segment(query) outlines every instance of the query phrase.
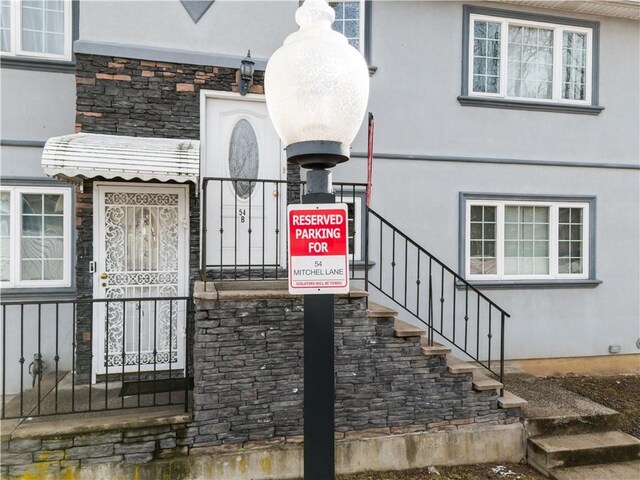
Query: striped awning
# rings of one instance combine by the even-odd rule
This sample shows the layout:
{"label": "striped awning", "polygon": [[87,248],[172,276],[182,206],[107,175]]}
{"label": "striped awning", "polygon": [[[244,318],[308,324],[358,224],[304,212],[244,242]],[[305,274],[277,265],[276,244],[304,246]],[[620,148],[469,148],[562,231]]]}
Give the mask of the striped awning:
{"label": "striped awning", "polygon": [[199,141],[191,140],[119,136],[81,133],[50,138],[46,143],[42,156],[42,164],[45,174],[57,178],[80,179],[100,177],[109,179],[113,178],[168,181],[173,180],[179,182],[193,182],[197,184],[199,172]]}

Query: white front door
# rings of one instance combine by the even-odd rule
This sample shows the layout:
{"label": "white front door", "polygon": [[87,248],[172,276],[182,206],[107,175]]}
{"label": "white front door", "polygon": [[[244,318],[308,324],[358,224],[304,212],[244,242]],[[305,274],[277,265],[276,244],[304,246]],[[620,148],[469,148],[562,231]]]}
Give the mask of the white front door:
{"label": "white front door", "polygon": [[95,373],[103,373],[129,371],[178,369],[184,367],[184,331],[187,302],[183,300],[162,300],[163,297],[185,296],[188,291],[188,187],[182,186],[140,184],[96,183],[94,195],[94,258],[96,262],[94,282],[94,299],[151,298],[147,301],[95,303],[94,312],[94,331]]}
{"label": "white front door", "polygon": [[203,137],[205,141],[203,156],[202,176],[226,179],[209,181],[207,188],[207,212],[206,265],[243,270],[261,270],[262,266],[269,268],[284,265],[284,231],[281,226],[286,208],[286,183],[234,181],[228,179],[252,179],[275,180],[286,179],[286,162],[279,138],[272,125],[263,98],[256,96],[241,97],[215,93],[205,96],[205,119],[203,123]]}

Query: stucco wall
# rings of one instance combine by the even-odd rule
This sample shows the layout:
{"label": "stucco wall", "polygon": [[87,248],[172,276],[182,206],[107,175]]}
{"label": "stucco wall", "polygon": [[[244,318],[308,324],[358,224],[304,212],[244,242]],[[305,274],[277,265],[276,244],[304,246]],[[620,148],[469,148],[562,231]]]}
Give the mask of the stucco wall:
{"label": "stucco wall", "polygon": [[142,1],[120,1],[116,4],[111,1],[82,1],[80,9],[80,39],[84,41],[113,43],[135,46],[145,46],[240,56],[244,57],[250,48],[253,57],[267,58],[282,42],[287,35],[295,30],[294,14],[298,4],[298,0],[254,1],[216,0],[196,25],[180,2],[160,2],[161,9],[156,2]]}
{"label": "stucco wall", "polygon": [[[640,211],[638,207],[640,196],[640,172],[636,170],[568,168],[562,167],[392,160],[378,159],[374,162],[372,208],[446,263],[458,270],[459,228],[458,196],[460,192],[567,195],[592,195],[596,197],[596,278],[603,282],[597,286],[569,288],[526,288],[482,290],[513,316],[507,323],[506,358],[530,358],[593,355],[607,355],[609,344],[621,344],[621,353],[639,353],[635,343],[639,336],[640,304],[637,293],[640,289],[637,266],[640,262]],[[335,168],[335,178],[351,179],[362,178],[366,168],[363,159],[354,159]]]}
{"label": "stucco wall", "polygon": [[[376,151],[385,153],[460,156],[638,164],[640,156],[640,118],[637,113],[640,109],[640,29],[636,21],[607,17],[598,17],[514,6],[489,2],[475,3],[481,6],[600,21],[600,104],[606,109],[598,116],[460,106],[457,99],[461,92],[463,2],[373,2],[371,63],[379,68],[371,79],[371,92],[369,108],[376,116]],[[362,130],[354,148],[362,152],[366,147],[366,135]]]}

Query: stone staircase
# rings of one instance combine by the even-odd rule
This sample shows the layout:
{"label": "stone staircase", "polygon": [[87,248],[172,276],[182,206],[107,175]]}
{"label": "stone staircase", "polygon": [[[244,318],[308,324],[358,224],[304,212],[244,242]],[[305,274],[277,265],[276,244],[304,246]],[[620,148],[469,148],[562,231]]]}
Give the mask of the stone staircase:
{"label": "stone staircase", "polygon": [[616,412],[611,411],[593,415],[579,415],[564,417],[533,418],[526,421],[528,434],[527,453],[528,463],[547,476],[555,480],[640,480],[640,440],[617,429],[620,415]]}
{"label": "stone staircase", "polygon": [[[504,388],[502,383],[484,374],[479,366],[462,360],[452,355],[449,347],[434,342],[430,346],[426,336],[426,330],[412,325],[397,318],[398,312],[385,306],[369,301],[369,317],[395,317],[394,328],[394,335],[400,338],[419,337],[423,356],[442,356],[446,358],[448,372],[452,374],[472,374],[472,388],[477,391],[486,391],[495,390],[499,392]],[[526,401],[505,390],[502,395],[498,397],[498,407],[504,409],[520,408],[526,405]]]}
{"label": "stone staircase", "polygon": [[517,378],[509,376],[510,383],[519,395],[524,395],[530,402],[523,410],[525,418],[525,428],[527,435],[527,462],[552,480],[640,480],[640,440],[619,430],[621,415],[617,412],[567,390],[551,386],[546,382],[531,376],[524,375]]}
{"label": "stone staircase", "polygon": [[[527,437],[527,457],[528,463],[549,478],[556,480],[640,480],[640,440],[619,430],[620,414],[570,392],[565,392],[561,397],[550,400],[562,406],[550,407],[547,401],[541,409],[537,398],[532,406],[521,397],[504,389],[501,382],[483,373],[481,367],[453,356],[449,347],[436,343],[430,346],[426,336],[426,330],[400,320],[397,311],[369,301],[369,317],[394,317],[394,335],[399,338],[420,337],[423,356],[441,356],[446,358],[447,370],[452,374],[472,374],[472,388],[477,391],[495,390],[503,393],[498,398],[498,406],[503,409],[524,408]],[[551,392],[539,391],[540,396],[552,397]]]}

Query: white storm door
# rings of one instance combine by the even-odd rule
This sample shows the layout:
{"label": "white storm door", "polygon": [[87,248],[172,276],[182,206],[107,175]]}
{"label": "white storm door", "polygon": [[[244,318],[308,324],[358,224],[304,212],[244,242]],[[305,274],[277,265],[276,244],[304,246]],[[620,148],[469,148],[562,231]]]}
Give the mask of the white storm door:
{"label": "white storm door", "polygon": [[285,246],[284,231],[281,226],[286,208],[286,183],[237,181],[232,179],[247,179],[280,180],[286,177],[286,163],[280,141],[271,123],[264,101],[254,97],[247,100],[214,97],[206,97],[204,135],[206,139],[203,163],[203,177],[216,177],[224,180],[209,180],[207,190],[207,265],[219,266],[241,270],[260,270],[263,265],[267,268],[285,265],[284,250]]}
{"label": "white storm door", "polygon": [[[186,300],[162,300],[163,297],[185,296],[188,291],[188,225],[187,188],[183,186],[159,186],[108,183],[96,185],[94,219],[95,236],[94,247],[96,270],[94,281],[94,298],[115,299],[107,303],[96,302],[94,311],[96,373],[176,369],[185,368],[184,333],[187,304]],[[149,298],[145,300],[123,302],[118,299]]]}

